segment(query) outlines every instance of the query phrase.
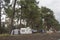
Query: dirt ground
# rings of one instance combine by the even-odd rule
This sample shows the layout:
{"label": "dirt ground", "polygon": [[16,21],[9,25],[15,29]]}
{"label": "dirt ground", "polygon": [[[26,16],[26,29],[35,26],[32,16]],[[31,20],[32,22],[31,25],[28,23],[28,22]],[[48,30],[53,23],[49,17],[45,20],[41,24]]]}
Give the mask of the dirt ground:
{"label": "dirt ground", "polygon": [[45,33],[36,33],[34,34],[30,34],[26,35],[28,34],[24,35],[20,35],[8,36],[0,36],[0,40],[60,40],[60,33],[47,34]]}

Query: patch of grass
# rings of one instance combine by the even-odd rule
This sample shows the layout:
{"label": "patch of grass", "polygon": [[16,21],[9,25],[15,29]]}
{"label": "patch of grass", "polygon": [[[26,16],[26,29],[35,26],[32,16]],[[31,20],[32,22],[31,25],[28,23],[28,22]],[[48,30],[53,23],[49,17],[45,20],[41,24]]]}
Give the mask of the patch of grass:
{"label": "patch of grass", "polygon": [[0,34],[0,36],[10,36],[10,34]]}

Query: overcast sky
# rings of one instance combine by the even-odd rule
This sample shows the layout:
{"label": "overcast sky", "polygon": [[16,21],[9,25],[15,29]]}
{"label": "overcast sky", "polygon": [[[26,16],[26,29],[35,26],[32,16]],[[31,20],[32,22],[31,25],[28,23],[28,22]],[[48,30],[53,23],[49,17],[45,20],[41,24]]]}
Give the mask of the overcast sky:
{"label": "overcast sky", "polygon": [[54,14],[57,20],[60,22],[60,0],[36,0],[39,1],[39,7],[44,6],[48,7],[49,8],[54,11]]}

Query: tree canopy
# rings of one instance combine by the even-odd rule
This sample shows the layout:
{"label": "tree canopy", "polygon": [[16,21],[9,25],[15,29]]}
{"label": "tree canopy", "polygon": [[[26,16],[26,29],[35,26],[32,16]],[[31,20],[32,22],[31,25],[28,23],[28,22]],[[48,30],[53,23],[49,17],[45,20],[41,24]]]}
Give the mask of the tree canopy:
{"label": "tree canopy", "polygon": [[[8,20],[4,22],[5,24],[6,26],[7,24],[7,30],[8,28],[10,33],[12,29],[18,28],[19,29],[23,27],[32,27],[30,28],[39,30],[41,29],[48,30],[51,28],[56,29],[54,30],[58,30],[60,25],[59,23],[55,18],[54,12],[50,9],[46,7],[43,7],[39,8],[38,5],[39,2],[35,1],[37,0],[13,0],[13,2],[9,2],[12,0],[4,0],[5,3],[3,9],[4,7],[4,12],[7,17],[5,18],[10,18]],[[0,9],[0,13],[1,15],[1,10]],[[2,26],[1,22],[0,23]],[[0,8],[1,8],[1,7],[0,6]],[[1,16],[0,17],[1,19]],[[1,29],[2,29],[2,28],[1,27]],[[5,30],[5,29],[4,28],[4,30]]]}

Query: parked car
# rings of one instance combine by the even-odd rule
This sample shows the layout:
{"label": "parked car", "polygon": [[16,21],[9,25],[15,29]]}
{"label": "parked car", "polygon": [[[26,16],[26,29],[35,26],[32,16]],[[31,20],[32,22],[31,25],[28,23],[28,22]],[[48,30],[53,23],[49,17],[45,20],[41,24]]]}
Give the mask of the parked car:
{"label": "parked car", "polygon": [[37,30],[33,29],[32,28],[32,33],[37,33]]}

